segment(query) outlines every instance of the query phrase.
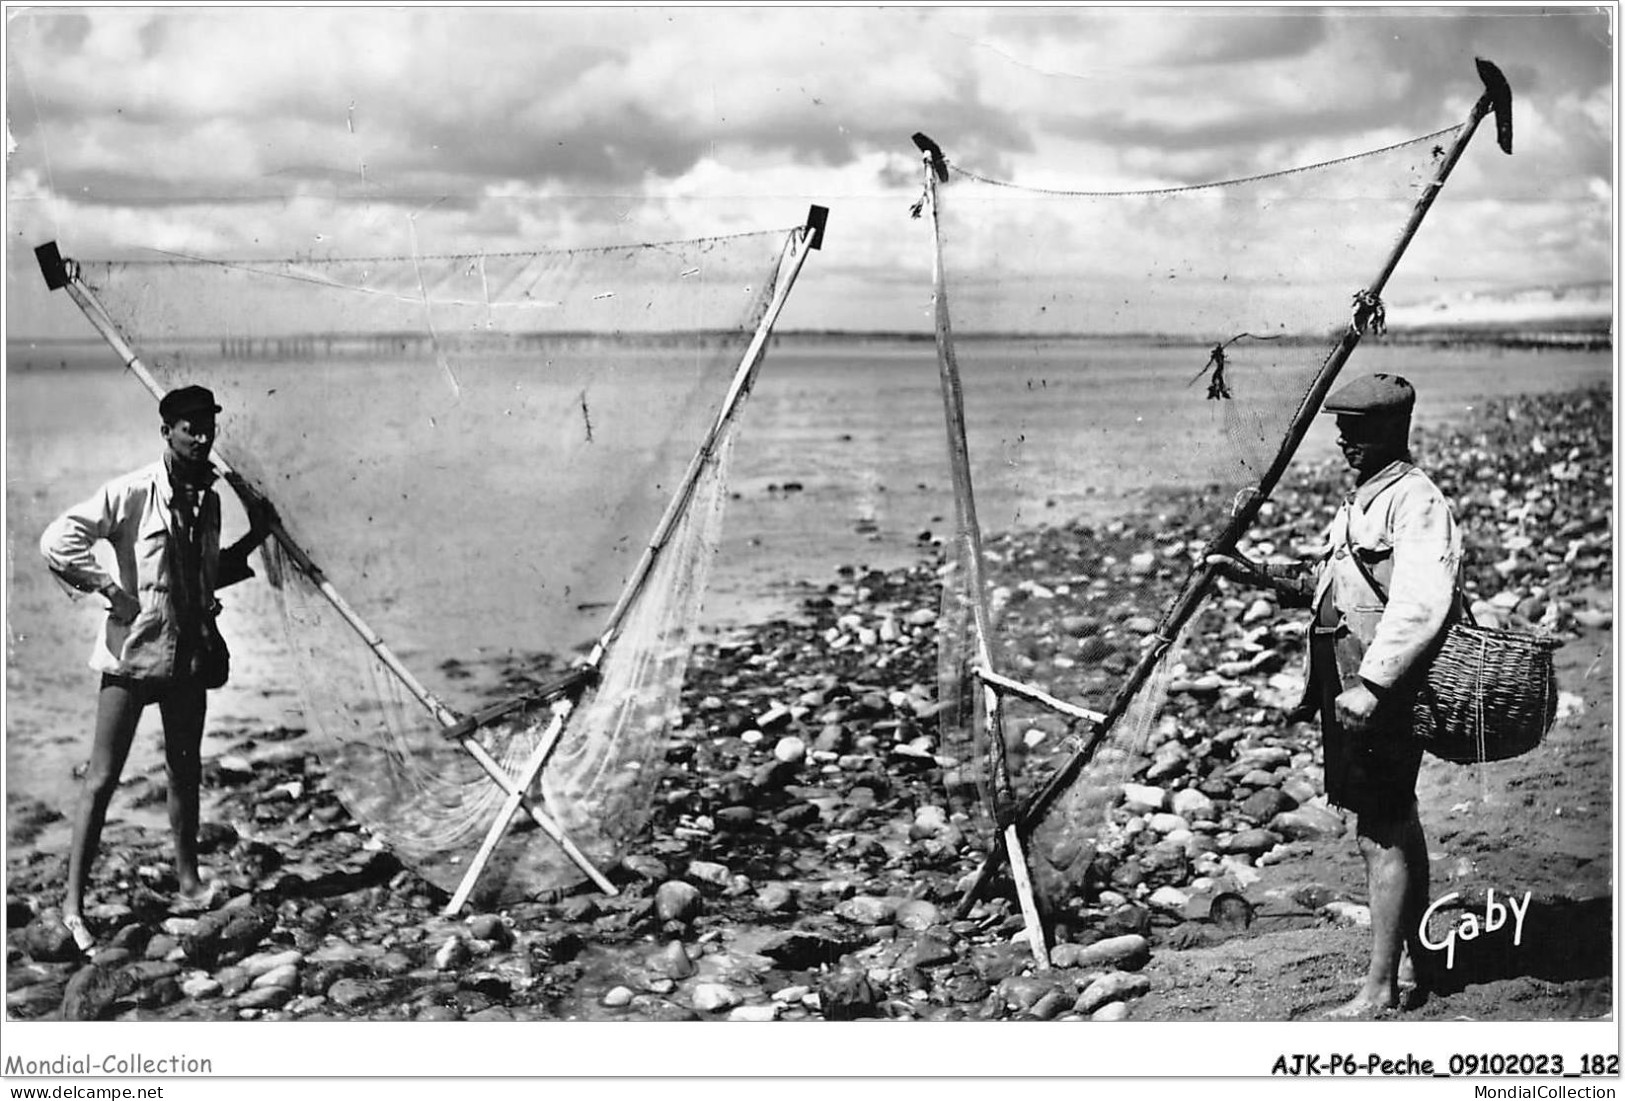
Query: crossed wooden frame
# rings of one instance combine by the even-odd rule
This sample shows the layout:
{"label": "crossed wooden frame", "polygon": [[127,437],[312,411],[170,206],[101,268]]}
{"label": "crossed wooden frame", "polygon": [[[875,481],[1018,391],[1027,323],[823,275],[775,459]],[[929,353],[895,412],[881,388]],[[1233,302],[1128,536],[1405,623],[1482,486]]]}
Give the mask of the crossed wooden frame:
{"label": "crossed wooden frame", "polygon": [[[1237,501],[1228,522],[1209,544],[1201,560],[1159,622],[1152,645],[1145,650],[1103,714],[1076,707],[1036,689],[1001,676],[993,669],[987,635],[989,624],[982,574],[980,531],[976,523],[959,376],[949,318],[940,233],[933,232],[937,344],[951,464],[968,552],[976,658],[970,672],[982,685],[994,817],[1000,830],[996,847],[981,864],[961,898],[957,916],[965,917],[1003,864],[1008,863],[1038,967],[1048,968],[1047,938],[1033,892],[1021,839],[1038,825],[1059,796],[1068,790],[1122,717],[1186,623],[1199,608],[1217,574],[1207,557],[1231,553],[1284,473],[1337,376],[1365,333],[1383,289],[1481,122],[1493,113],[1500,150],[1512,154],[1512,91],[1500,69],[1488,60],[1474,59],[1484,89],[1427,186],[1416,199],[1405,226],[1372,282],[1355,295],[1356,311],[1344,334],[1328,355],[1295,414],[1273,460],[1260,482]],[[1018,803],[1010,781],[1001,728],[1001,693],[1022,697],[1087,724],[1089,737],[1035,790]],[[923,156],[925,195],[920,207],[928,207],[936,231],[938,184],[948,181],[947,161],[940,147],[922,132],[912,138]]]}
{"label": "crossed wooden frame", "polygon": [[[488,862],[519,811],[527,815],[604,894],[617,895],[616,886],[582,851],[531,793],[584,694],[596,682],[605,654],[618,635],[627,614],[688,507],[698,482],[729,424],[750,391],[763,361],[766,343],[809,252],[820,249],[828,216],[827,207],[811,206],[805,224],[793,229],[779,260],[773,295],[740,361],[718,415],[696,451],[586,661],[560,679],[534,692],[461,716],[433,695],[410,671],[334,587],[319,566],[276,519],[269,532],[296,566],[394,677],[441,724],[441,735],[460,744],[506,795],[445,911],[450,916],[463,910]],[[34,249],[49,290],[64,289],[128,369],[156,400],[166,392],[118,329],[110,314],[80,276],[78,264],[62,256],[55,241]],[[510,774],[475,737],[483,728],[514,713],[548,703],[552,717],[518,774]],[[244,502],[265,496],[216,452],[213,462]]]}

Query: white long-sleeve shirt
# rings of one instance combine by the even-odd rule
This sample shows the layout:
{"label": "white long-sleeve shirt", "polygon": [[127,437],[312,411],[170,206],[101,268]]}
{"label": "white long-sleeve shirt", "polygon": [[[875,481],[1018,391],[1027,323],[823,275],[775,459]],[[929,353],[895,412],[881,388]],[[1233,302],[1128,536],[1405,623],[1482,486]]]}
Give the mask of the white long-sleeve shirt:
{"label": "white long-sleeve shirt", "polygon": [[[1335,514],[1326,532],[1327,550],[1318,566],[1312,607],[1317,609],[1328,594],[1352,632],[1365,647],[1357,675],[1380,688],[1392,688],[1428,649],[1445,628],[1455,597],[1462,554],[1461,538],[1445,496],[1425,474],[1409,462],[1401,460],[1390,464],[1356,489]],[[1351,545],[1387,593],[1386,603],[1378,596],[1349,555]]]}
{"label": "white long-sleeve shirt", "polygon": [[[175,574],[179,557],[172,551],[171,542],[179,537],[173,512],[173,492],[166,463],[162,459],[111,481],[55,519],[41,536],[40,550],[52,572],[72,589],[90,594],[113,582],[138,599],[142,611],[128,623],[108,615],[92,649],[90,667],[101,672],[141,678],[163,679],[173,675],[178,629],[172,592],[182,581]],[[212,488],[200,493],[196,521],[202,527],[201,599],[210,606],[215,590],[253,575],[247,564],[248,547],[241,545],[221,554],[219,497]],[[103,540],[113,549],[116,576],[106,572],[91,550]]]}

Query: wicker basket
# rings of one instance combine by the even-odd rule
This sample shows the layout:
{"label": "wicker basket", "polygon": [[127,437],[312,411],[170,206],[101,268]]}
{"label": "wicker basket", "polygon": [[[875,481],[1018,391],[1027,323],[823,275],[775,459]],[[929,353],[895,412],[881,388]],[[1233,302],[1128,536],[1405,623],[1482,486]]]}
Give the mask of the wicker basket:
{"label": "wicker basket", "polygon": [[1552,654],[1562,643],[1549,636],[1456,623],[1449,628],[1415,697],[1412,729],[1427,751],[1442,759],[1464,763],[1504,760],[1526,753],[1540,743],[1556,718],[1557,690]]}

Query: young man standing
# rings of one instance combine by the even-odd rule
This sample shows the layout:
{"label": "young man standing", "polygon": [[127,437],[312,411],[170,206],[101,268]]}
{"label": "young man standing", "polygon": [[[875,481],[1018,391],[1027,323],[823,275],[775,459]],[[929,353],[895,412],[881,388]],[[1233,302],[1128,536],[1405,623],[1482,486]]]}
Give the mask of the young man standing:
{"label": "young man standing", "polygon": [[[165,394],[159,406],[165,450],[161,460],[111,481],[49,524],[39,545],[51,571],[74,592],[100,594],[109,604],[104,625],[96,640],[89,666],[101,675],[92,752],[74,820],[63,921],[83,952],[96,943],[83,918],[84,895],[108,809],[144,708],[156,702],[162,717],[168,786],[168,806],[181,904],[206,908],[213,890],[200,876],[196,851],[199,810],[200,754],[208,687],[218,687],[223,651],[215,646],[216,590],[254,575],[246,560],[276,522],[273,510],[262,500],[245,501],[251,529],[235,546],[220,549],[220,501],[212,485],[218,474],[209,459],[220,409],[210,391],[200,386],[185,386]],[[112,548],[115,572],[108,574],[92,552],[98,542]]]}

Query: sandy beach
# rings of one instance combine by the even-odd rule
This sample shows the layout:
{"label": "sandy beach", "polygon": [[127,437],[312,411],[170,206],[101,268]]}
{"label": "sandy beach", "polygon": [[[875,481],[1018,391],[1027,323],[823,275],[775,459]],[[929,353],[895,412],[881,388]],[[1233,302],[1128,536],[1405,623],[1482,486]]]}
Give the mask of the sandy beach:
{"label": "sandy beach", "polygon": [[[898,397],[852,416],[841,366],[805,367],[816,348],[781,349],[786,385],[762,388],[740,447],[729,526],[706,615],[708,639],[691,666],[652,825],[614,873],[621,895],[572,894],[454,920],[436,915],[445,898],[361,832],[334,798],[304,725],[268,591],[253,582],[230,595],[224,624],[236,657],[233,683],[214,696],[205,750],[207,862],[230,888],[210,915],[170,915],[156,715],[143,724],[96,868],[92,921],[109,947],[89,968],[51,930],[61,890],[74,769],[84,751],[93,687],[83,661],[96,613],[48,584],[32,546],[45,519],[157,445],[115,376],[74,416],[130,426],[125,432],[75,433],[42,370],[13,376],[8,504],[7,857],[8,1015],[134,1019],[987,1019],[1282,1020],[1307,1018],[1345,998],[1364,957],[1363,880],[1352,840],[1325,820],[1313,728],[1283,723],[1264,683],[1227,676],[1225,710],[1200,692],[1173,695],[1187,763],[1160,782],[1170,790],[1214,782],[1213,859],[1156,864],[1144,823],[1123,835],[1080,891],[1072,964],[1034,978],[1011,938],[1021,920],[1002,895],[955,919],[959,882],[980,861],[969,826],[950,817],[932,736],[938,557],[952,507],[940,455],[940,407],[904,415],[933,379],[913,371]],[[1377,348],[1362,370],[1401,363],[1433,403],[1420,418],[1419,458],[1458,499],[1478,598],[1534,620],[1555,604],[1564,713],[1542,747],[1513,761],[1470,767],[1427,761],[1421,792],[1437,897],[1452,889],[1467,908],[1493,890],[1532,898],[1525,942],[1458,948],[1447,984],[1406,1018],[1497,1020],[1592,1018],[1612,1014],[1612,397],[1607,353]],[[1053,586],[1069,569],[1057,546],[1086,542],[1092,516],[1108,510],[1155,550],[1158,512],[1178,504],[1139,486],[1087,493],[1068,476],[1024,487],[1029,524],[999,541],[1012,570],[1041,559],[1052,571],[1003,580]],[[1313,538],[1315,514],[1342,489],[1325,434],[1311,438],[1259,537],[1287,546]],[[1232,592],[1214,606],[1222,626],[1187,658],[1191,679],[1212,670],[1248,603]],[[1246,896],[1253,916],[1239,927],[1215,923],[1206,907],[1225,888]],[[1040,625],[1067,622],[1065,595],[1017,611]],[[1323,818],[1299,834],[1271,827],[1276,814],[1318,808]],[[1257,852],[1223,851],[1237,833],[1275,829],[1275,841]],[[1546,503],[1515,526],[1498,514],[1511,493]],[[1081,640],[1050,629],[1047,657],[1077,654]],[[1034,671],[1064,694],[1070,661]],[[1284,668],[1295,660],[1291,630],[1274,634]],[[1271,760],[1265,780],[1238,765]],[[1040,776],[1053,743],[1027,762]],[[883,352],[913,364],[920,349]],[[1106,941],[1126,955],[1088,955]]]}

